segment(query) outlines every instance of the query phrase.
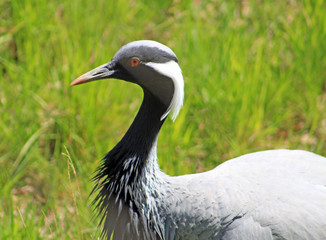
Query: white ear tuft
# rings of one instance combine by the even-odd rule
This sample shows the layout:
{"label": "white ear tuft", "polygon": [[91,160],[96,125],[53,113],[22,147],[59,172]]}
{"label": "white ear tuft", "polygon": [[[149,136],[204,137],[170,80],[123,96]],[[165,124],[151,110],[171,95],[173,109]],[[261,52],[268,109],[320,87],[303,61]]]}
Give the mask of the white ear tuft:
{"label": "white ear tuft", "polygon": [[166,112],[161,116],[161,120],[163,120],[169,113],[171,110],[171,118],[174,122],[178,115],[181,108],[182,108],[184,95],[184,82],[182,72],[178,64],[174,61],[168,61],[170,62],[162,63],[156,63],[150,62],[145,64],[155,69],[158,72],[172,79],[174,86],[174,93],[170,104]]}

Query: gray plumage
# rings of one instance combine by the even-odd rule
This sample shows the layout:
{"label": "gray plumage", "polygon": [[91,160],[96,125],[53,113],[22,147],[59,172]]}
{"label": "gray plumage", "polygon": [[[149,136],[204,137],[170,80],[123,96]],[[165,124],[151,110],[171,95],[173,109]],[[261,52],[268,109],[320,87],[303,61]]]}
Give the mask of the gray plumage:
{"label": "gray plumage", "polygon": [[143,88],[144,99],[136,118],[123,138],[105,157],[94,179],[96,183],[94,192],[98,192],[95,202],[102,218],[103,236],[107,238],[119,239],[156,239],[173,240],[182,239],[197,240],[220,239],[224,240],[285,239],[326,239],[326,158],[306,151],[298,150],[272,150],[253,153],[229,160],[212,170],[202,173],[173,177],[166,175],[158,168],[156,151],[158,135],[162,125],[169,113],[175,118],[182,106],[183,98],[183,80],[177,57],[168,47],[153,41],[136,41],[123,46],[109,63],[103,65],[77,78],[71,85],[75,85],[104,78],[115,78],[138,84]]}

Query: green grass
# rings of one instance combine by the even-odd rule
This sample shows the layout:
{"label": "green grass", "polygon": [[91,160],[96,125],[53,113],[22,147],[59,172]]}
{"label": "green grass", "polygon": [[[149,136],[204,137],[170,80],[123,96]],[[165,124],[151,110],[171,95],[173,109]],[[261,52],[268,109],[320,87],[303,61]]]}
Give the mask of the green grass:
{"label": "green grass", "polygon": [[89,180],[104,154],[116,144],[127,129],[136,113],[142,97],[141,88],[124,82],[111,80],[92,83],[72,88],[68,85],[74,78],[91,69],[110,60],[114,53],[125,43],[140,39],[151,39],[159,41],[171,47],[179,58],[185,81],[185,105],[175,123],[170,120],[166,121],[159,139],[158,151],[160,166],[165,172],[174,175],[203,171],[212,168],[230,158],[254,151],[281,148],[300,148],[326,156],[326,17],[325,12],[326,2],[321,0],[289,1],[140,1],[126,0],[112,1],[104,0],[92,1],[80,0],[60,1],[24,0],[0,0],[0,226],[0,239],[94,239],[98,236],[97,223],[90,206],[92,197],[88,197],[93,185]]}

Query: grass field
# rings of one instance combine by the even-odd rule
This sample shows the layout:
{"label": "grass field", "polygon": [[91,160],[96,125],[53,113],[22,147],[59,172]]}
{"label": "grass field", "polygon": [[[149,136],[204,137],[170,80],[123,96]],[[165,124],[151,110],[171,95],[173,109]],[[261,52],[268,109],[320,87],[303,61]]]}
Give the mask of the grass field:
{"label": "grass field", "polygon": [[326,156],[326,2],[321,0],[285,1],[184,1],[86,0],[59,0],[55,1],[33,0],[0,0],[0,230],[0,239],[94,239],[98,237],[97,222],[90,205],[92,199],[89,195],[93,185],[90,180],[103,155],[116,144],[130,125],[142,99],[142,93],[139,87],[121,81],[107,80],[71,88],[69,84],[74,78],[99,65],[109,61],[115,52],[126,42],[141,39],[153,39],[168,45],[178,56],[185,80],[185,100],[183,109],[175,122],[167,120],[160,135],[158,150],[160,167],[171,176],[208,170],[230,158],[258,150],[282,148],[296,148],[308,150]]}

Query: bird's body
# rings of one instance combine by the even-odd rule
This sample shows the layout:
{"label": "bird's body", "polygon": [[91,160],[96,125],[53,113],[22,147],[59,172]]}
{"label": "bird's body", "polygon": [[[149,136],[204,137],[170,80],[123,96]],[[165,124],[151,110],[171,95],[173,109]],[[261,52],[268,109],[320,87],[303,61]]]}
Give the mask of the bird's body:
{"label": "bird's body", "polygon": [[[249,154],[227,161],[211,171],[190,175],[175,177],[167,177],[173,189],[170,194],[172,199],[167,203],[176,205],[171,209],[178,209],[173,219],[179,219],[177,232],[173,239],[313,239],[323,239],[326,235],[326,189],[325,185],[326,179],[326,171],[325,158],[305,151],[293,150],[273,150]],[[174,199],[174,193],[179,192],[176,196],[182,196],[182,199]],[[183,230],[180,226],[186,226]],[[177,216],[187,216],[182,218]]]}
{"label": "bird's body", "polygon": [[225,162],[212,170],[202,173],[172,177],[165,174],[158,168],[156,151],[158,135],[166,117],[171,111],[173,120],[182,106],[183,94],[183,81],[177,58],[171,50],[164,45],[151,41],[137,41],[126,45],[120,49],[111,61],[74,80],[73,85],[104,78],[116,78],[139,84],[144,90],[144,101],[133,123],[123,138],[105,157],[95,177],[97,183],[95,188],[99,193],[95,201],[103,218],[104,234],[109,240],[112,234],[114,239],[163,239],[167,240],[180,239],[198,240],[215,239],[229,240],[244,239],[326,239],[326,158],[302,150],[272,150],[248,154]]}

